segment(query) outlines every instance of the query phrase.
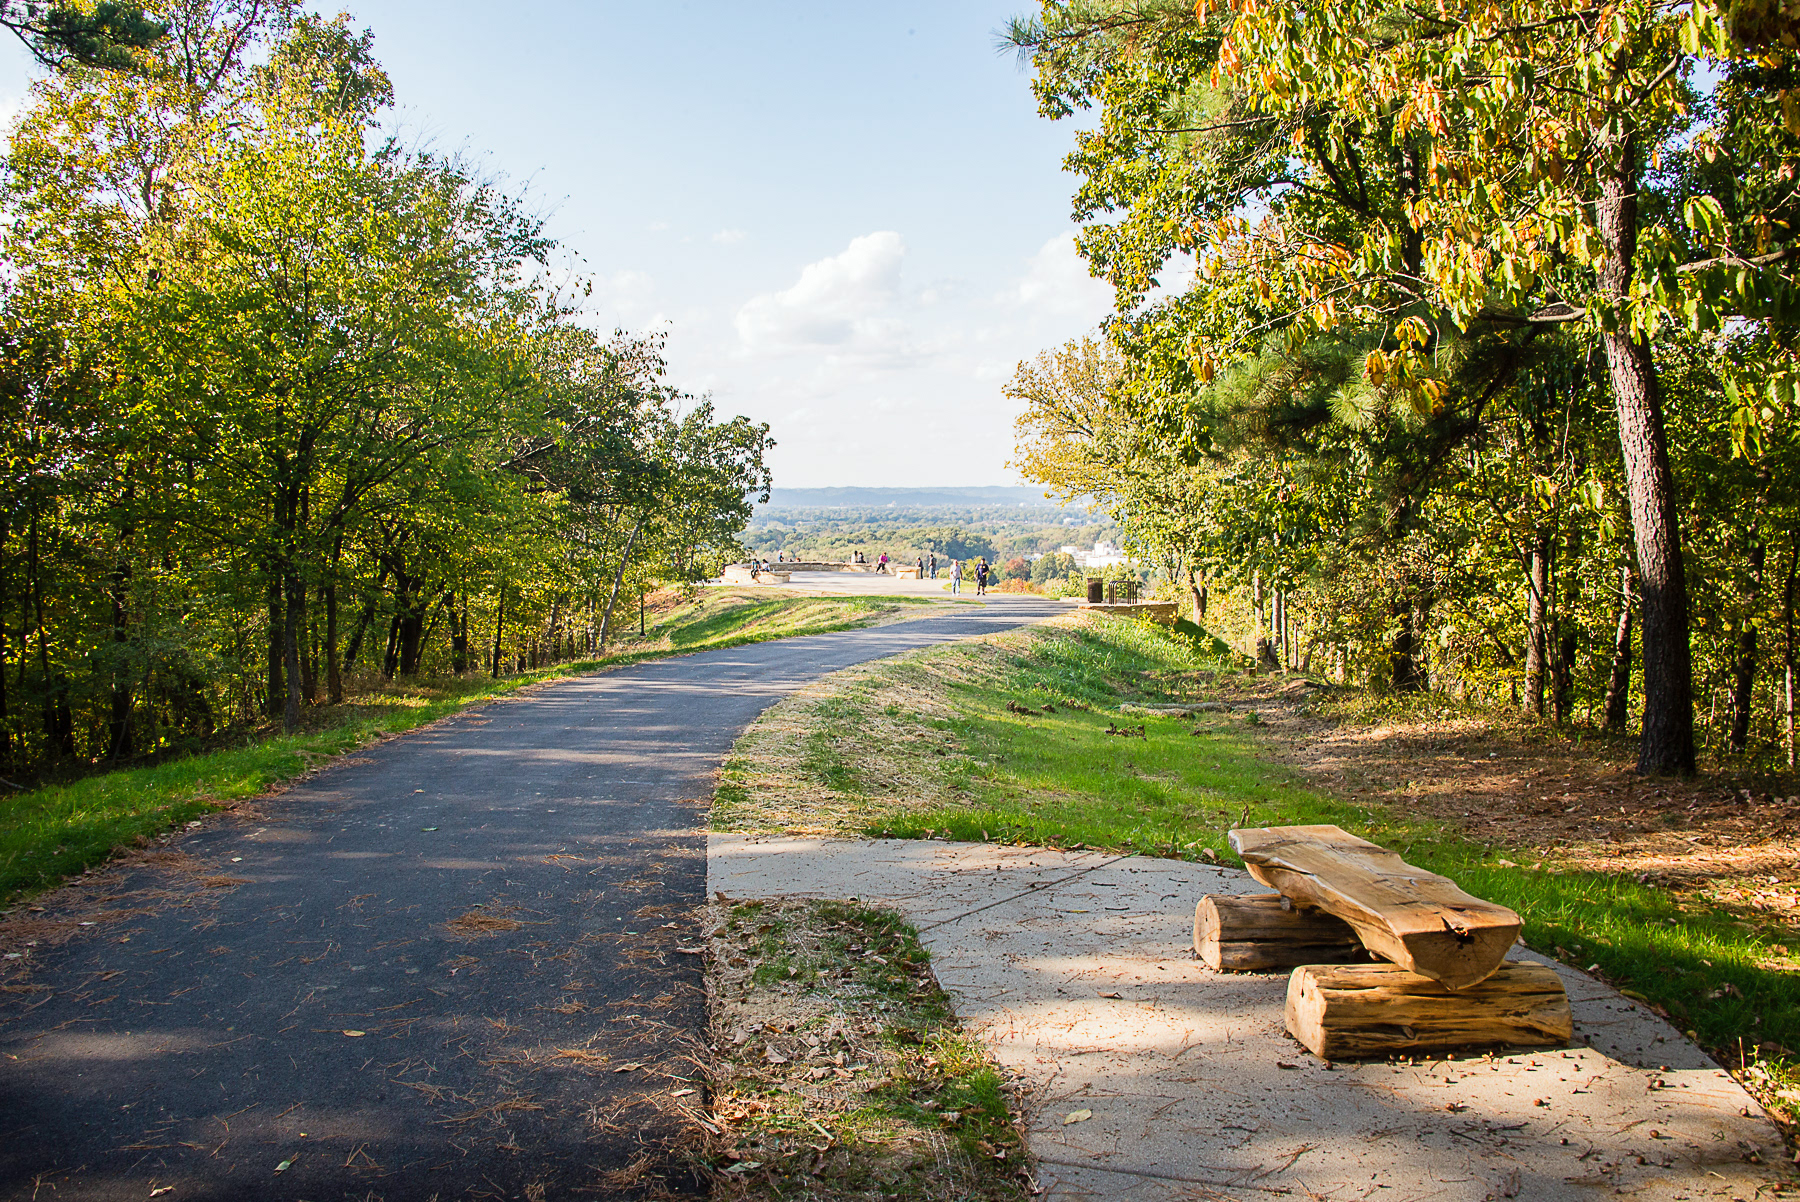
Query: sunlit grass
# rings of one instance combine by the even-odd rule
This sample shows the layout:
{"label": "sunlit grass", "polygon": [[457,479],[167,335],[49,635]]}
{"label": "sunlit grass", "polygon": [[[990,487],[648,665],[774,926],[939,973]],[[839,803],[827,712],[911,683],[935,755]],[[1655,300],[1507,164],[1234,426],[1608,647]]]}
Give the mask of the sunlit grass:
{"label": "sunlit grass", "polygon": [[[968,755],[946,762],[951,805],[877,819],[868,833],[1084,847],[1237,864],[1225,836],[1231,827],[1331,823],[1397,850],[1413,863],[1451,877],[1470,892],[1519,911],[1529,945],[1594,973],[1659,1007],[1734,1067],[1763,1041],[1791,1049],[1800,1043],[1800,975],[1769,967],[1771,941],[1726,911],[1684,903],[1664,890],[1628,876],[1537,865],[1541,854],[1479,841],[1450,827],[1377,803],[1341,799],[1309,786],[1262,750],[1253,720],[1244,714],[1209,714],[1192,721],[1118,713],[1122,700],[1163,700],[1158,681],[1223,666],[1200,656],[1193,641],[1139,622],[1097,621],[1075,631],[1038,630],[994,672],[961,675],[944,686],[959,716],[936,725],[952,734]],[[1007,711],[1008,701],[1039,709],[1049,701],[1055,712],[1023,715]],[[1144,738],[1106,733],[1141,725]]]}

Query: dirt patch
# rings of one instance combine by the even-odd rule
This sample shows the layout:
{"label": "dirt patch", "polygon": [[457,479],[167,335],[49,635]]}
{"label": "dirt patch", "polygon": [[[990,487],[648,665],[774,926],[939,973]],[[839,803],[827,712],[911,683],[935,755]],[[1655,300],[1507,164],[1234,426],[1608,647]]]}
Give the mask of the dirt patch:
{"label": "dirt patch", "polygon": [[479,938],[523,928],[524,923],[501,914],[479,909],[473,909],[445,923],[450,931],[466,938]]}
{"label": "dirt patch", "polygon": [[1032,1183],[1021,1162],[1021,1092],[999,1074],[977,1043],[962,1034],[913,931],[892,913],[839,902],[781,901],[714,905],[709,912],[711,1035],[715,1050],[708,1150],[720,1198],[804,1197],[823,1200],[1024,1198]]}

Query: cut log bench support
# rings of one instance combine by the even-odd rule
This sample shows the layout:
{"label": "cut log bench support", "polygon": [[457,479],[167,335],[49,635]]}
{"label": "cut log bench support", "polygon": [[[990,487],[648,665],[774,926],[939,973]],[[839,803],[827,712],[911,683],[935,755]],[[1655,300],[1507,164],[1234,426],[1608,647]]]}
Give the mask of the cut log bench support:
{"label": "cut log bench support", "polygon": [[1395,853],[1330,825],[1233,829],[1229,839],[1254,878],[1303,906],[1318,908],[1347,922],[1370,950],[1404,968],[1456,990],[1476,985],[1498,970],[1520,933],[1521,921],[1515,912],[1469,895],[1446,878],[1408,864]]}
{"label": "cut log bench support", "polygon": [[[1287,1031],[1322,1059],[1340,1059],[1506,1045],[1544,1046],[1566,1043],[1573,1037],[1572,1013],[1557,972],[1540,964],[1505,961],[1522,928],[1515,912],[1467,894],[1446,878],[1406,863],[1395,853],[1330,825],[1232,830],[1229,838],[1256,880],[1279,890],[1279,894],[1205,897],[1195,907],[1195,952],[1215,970],[1256,971],[1293,967],[1286,1003]],[[1393,963],[1358,963],[1371,954]]]}
{"label": "cut log bench support", "polygon": [[1203,961],[1214,969],[1224,971],[1265,971],[1313,964],[1366,962],[1368,955],[1353,929],[1341,920],[1317,910],[1293,905],[1277,894],[1206,896],[1197,904],[1194,920],[1194,949]]}
{"label": "cut log bench support", "polygon": [[1534,963],[1513,961],[1475,985],[1457,991],[1393,964],[1316,965],[1297,968],[1291,976],[1286,1001],[1286,1029],[1313,1053],[1327,1060],[1383,1056],[1398,1053],[1506,1045],[1549,1046],[1569,1043],[1573,1033],[1571,1008],[1559,976],[1549,967]]}

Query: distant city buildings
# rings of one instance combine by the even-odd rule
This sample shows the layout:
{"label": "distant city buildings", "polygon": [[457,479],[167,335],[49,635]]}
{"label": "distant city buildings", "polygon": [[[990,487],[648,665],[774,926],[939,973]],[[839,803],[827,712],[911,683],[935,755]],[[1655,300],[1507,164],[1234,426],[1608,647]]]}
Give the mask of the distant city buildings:
{"label": "distant city buildings", "polygon": [[[1131,557],[1124,554],[1118,545],[1106,540],[1100,540],[1095,543],[1091,551],[1083,550],[1072,544],[1064,545],[1060,548],[1061,553],[1070,555],[1079,567],[1090,569],[1104,568],[1131,562]],[[1031,556],[1034,561],[1043,555]]]}

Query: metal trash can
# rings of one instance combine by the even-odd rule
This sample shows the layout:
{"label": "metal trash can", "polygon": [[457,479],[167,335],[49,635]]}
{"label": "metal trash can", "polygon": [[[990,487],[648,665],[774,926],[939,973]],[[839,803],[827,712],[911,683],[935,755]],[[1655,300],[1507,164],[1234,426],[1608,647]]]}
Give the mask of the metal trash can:
{"label": "metal trash can", "polygon": [[1105,586],[1104,581],[1098,578],[1088,578],[1087,583],[1087,603],[1092,604],[1102,604],[1105,599]]}

